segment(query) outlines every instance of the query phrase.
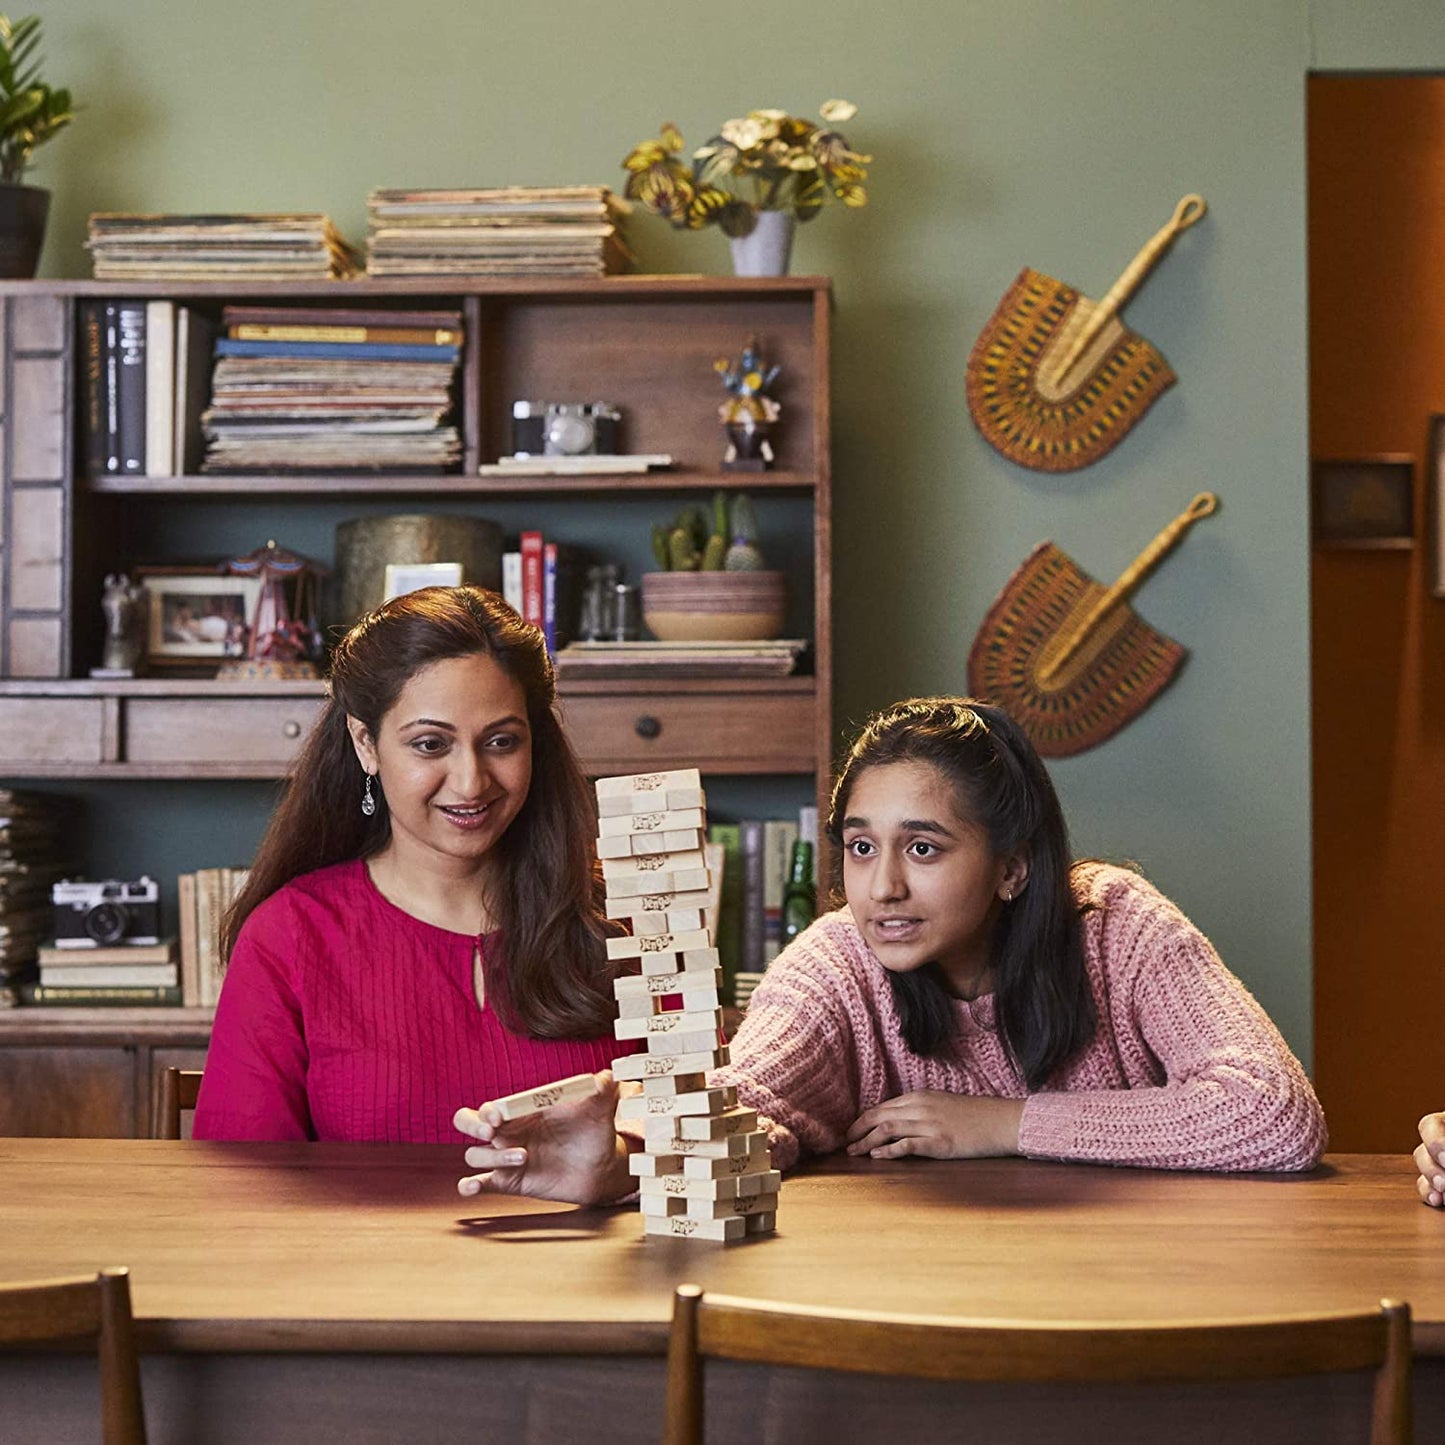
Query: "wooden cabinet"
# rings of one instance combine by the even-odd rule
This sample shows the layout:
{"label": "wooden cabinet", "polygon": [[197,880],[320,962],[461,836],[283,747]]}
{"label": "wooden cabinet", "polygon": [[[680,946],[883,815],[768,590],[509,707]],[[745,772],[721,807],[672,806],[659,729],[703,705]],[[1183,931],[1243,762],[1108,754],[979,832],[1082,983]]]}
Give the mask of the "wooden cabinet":
{"label": "wooden cabinet", "polygon": [[[793,797],[825,803],[831,747],[829,284],[825,278],[614,277],[595,280],[457,281],[429,278],[347,282],[121,284],[74,281],[0,283],[0,780],[18,784],[54,778],[73,790],[129,780],[210,780],[216,810],[225,809],[227,780],[284,778],[325,696],[320,683],[257,684],[160,675],[129,681],[90,680],[103,643],[99,601],[106,574],[146,564],[177,567],[248,551],[272,537],[329,563],[334,525],[359,512],[444,510],[498,519],[508,535],[533,525],[594,544],[597,555],[624,560],[631,581],[648,568],[650,525],[721,488],[749,490],[760,512],[770,563],[789,574],[788,634],[810,638],[805,673],[787,678],[640,683],[571,682],[562,688],[563,721],[592,774],[697,765],[710,777],[711,804],[747,778],[792,779]],[[81,303],[106,299],[170,299],[219,320],[225,303],[460,309],[467,331],[456,400],[464,457],[453,474],[88,476],[82,469]],[[57,1132],[144,1132],[149,1125],[149,1074],[161,1036],[127,1036],[123,1018],[109,1018],[106,1036],[37,1038],[57,1010],[19,1010],[0,1030],[0,1133],[55,1126]],[[516,399],[613,401],[623,410],[625,450],[673,455],[674,470],[627,478],[480,475],[478,468],[510,450],[510,404]],[[759,473],[724,472],[716,358],[737,355],[751,337],[784,369],[776,469]],[[133,871],[161,872],[164,888],[195,861],[181,858],[158,870],[142,857]],[[205,1025],[192,1022],[182,1050],[204,1045]],[[151,790],[127,808],[156,805]]]}

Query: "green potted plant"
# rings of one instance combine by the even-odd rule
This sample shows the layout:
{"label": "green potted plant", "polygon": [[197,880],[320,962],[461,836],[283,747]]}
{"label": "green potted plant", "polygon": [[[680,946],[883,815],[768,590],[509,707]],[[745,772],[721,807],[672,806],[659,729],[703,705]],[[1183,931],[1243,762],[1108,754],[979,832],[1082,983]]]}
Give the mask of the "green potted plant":
{"label": "green potted plant", "polygon": [[41,19],[31,15],[12,22],[8,16],[0,14],[0,277],[34,277],[42,247],[50,197],[49,191],[22,183],[34,149],[52,138],[74,118],[69,90],[54,88],[40,79],[41,58],[37,54],[41,33]]}
{"label": "green potted plant", "polygon": [[710,512],[697,504],[685,507],[669,524],[653,526],[652,549],[660,570],[642,574],[643,623],[662,641],[744,641],[776,638],[783,628],[786,597],[784,573],[765,569],[754,512],[748,494],[717,492]]}
{"label": "green potted plant", "polygon": [[757,110],[725,123],[718,134],[693,152],[691,165],[682,158],[683,138],[675,123],[663,124],[659,137],[641,142],[622,162],[628,174],[625,194],[679,229],[695,230],[716,223],[732,241],[735,272],[740,275],[786,275],[795,222],[811,220],[832,199],[852,208],[866,205],[867,195],[862,183],[872,157],[854,152],[836,126],[853,118],[858,108],[845,100],[829,100],[820,109],[823,125],[775,109]]}

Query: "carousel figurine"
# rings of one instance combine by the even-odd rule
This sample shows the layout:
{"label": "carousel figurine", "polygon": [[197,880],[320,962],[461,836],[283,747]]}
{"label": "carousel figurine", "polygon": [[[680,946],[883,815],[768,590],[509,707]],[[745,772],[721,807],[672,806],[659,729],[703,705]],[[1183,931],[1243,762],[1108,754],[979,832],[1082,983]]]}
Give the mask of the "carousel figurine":
{"label": "carousel figurine", "polygon": [[327,567],[270,541],[250,554],[229,560],[221,569],[228,575],[260,578],[261,588],[243,656],[222,663],[217,676],[253,680],[311,679],[320,676],[315,659],[320,653],[320,636],[317,620],[317,594],[319,579],[328,574]]}
{"label": "carousel figurine", "polygon": [[724,425],[728,445],[721,465],[726,470],[759,471],[769,468],[775,459],[770,437],[781,412],[780,404],[770,393],[781,372],[781,365],[767,363],[762,356],[755,338],[749,338],[737,364],[723,357],[713,364],[729,396],[719,409],[719,416]]}

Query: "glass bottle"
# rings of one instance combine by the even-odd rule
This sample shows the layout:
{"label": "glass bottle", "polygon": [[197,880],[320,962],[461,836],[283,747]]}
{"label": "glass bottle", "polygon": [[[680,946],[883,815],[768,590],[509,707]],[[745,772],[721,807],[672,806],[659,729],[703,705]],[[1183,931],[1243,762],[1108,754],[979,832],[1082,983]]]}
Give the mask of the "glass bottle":
{"label": "glass bottle", "polygon": [[813,846],[809,841],[798,840],[793,843],[789,876],[782,902],[782,941],[784,946],[804,931],[814,921],[816,908],[813,874]]}

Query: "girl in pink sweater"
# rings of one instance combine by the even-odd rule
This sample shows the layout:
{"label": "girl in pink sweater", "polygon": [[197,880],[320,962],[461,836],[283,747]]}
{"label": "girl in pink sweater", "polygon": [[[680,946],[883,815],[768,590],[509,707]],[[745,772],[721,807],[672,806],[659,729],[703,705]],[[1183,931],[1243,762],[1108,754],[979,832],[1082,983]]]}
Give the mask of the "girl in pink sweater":
{"label": "girl in pink sweater", "polygon": [[[872,719],[854,745],[834,789],[829,833],[842,852],[846,908],[822,917],[769,966],[733,1044],[730,1065],[715,1075],[765,1116],[776,1165],[842,1148],[875,1157],[1011,1155],[1176,1169],[1301,1170],[1315,1165],[1326,1143],[1323,1115],[1306,1076],[1267,1016],[1184,915],[1137,874],[1103,864],[1070,864],[1064,820],[1050,779],[1029,740],[1001,709],[944,697],[905,702]],[[457,1125],[484,1143],[467,1151],[468,1164],[487,1172],[462,1180],[463,1193],[483,1187],[596,1198],[599,1182],[569,1156],[598,1157],[588,1131],[611,1129],[602,1105],[538,1140],[510,1134],[493,1110],[462,1110]]]}
{"label": "girl in pink sweater", "polygon": [[611,975],[591,836],[595,814],[590,789],[554,712],[554,679],[541,634],[491,592],[464,587],[424,589],[389,601],[354,626],[333,655],[330,696],[297,764],[224,932],[228,962],[194,1123],[196,1138],[448,1141],[457,1098],[496,1097],[604,1066],[613,1057]]}

